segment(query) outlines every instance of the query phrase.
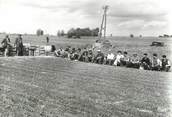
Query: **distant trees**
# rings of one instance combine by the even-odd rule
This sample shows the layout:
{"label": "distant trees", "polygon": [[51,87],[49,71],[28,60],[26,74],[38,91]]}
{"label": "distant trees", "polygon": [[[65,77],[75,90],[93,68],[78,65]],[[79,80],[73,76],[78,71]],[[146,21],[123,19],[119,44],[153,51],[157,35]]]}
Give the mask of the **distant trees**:
{"label": "distant trees", "polygon": [[39,36],[44,35],[44,31],[42,29],[38,29],[36,32],[36,35]]}
{"label": "distant trees", "polygon": [[77,29],[72,28],[67,32],[68,38],[76,37],[79,38],[81,36],[98,36],[99,30],[99,28],[92,29],[88,28],[75,28]]}
{"label": "distant trees", "polygon": [[172,35],[165,34],[163,35],[159,35],[160,38],[167,38],[172,37]]}
{"label": "distant trees", "polygon": [[66,35],[65,34],[64,30],[58,30],[57,35],[59,37]]}

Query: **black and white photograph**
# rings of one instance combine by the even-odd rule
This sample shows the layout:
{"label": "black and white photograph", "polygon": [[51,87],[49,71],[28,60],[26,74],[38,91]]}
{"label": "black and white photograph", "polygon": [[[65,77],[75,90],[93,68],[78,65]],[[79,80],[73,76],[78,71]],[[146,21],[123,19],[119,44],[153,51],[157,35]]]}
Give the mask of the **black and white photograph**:
{"label": "black and white photograph", "polygon": [[172,0],[0,0],[0,117],[172,117],[172,70],[171,66],[172,62]]}

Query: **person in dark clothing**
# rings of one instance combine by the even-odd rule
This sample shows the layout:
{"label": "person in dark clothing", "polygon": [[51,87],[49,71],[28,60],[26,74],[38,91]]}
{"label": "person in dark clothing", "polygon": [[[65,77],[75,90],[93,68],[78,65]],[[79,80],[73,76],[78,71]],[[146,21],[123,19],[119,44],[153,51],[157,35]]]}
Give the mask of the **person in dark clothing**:
{"label": "person in dark clothing", "polygon": [[92,49],[89,49],[88,52],[88,62],[92,62],[93,58],[93,53]]}
{"label": "person in dark clothing", "polygon": [[86,62],[88,62],[88,52],[86,48],[84,48],[84,49],[81,56],[81,61]]}
{"label": "person in dark clothing", "polygon": [[1,42],[4,54],[4,56],[8,56],[10,45],[10,39],[8,35],[6,35],[6,37],[1,41],[3,42]]}
{"label": "person in dark clothing", "polygon": [[15,41],[15,44],[17,56],[23,56],[23,42],[22,35],[18,35],[18,36]]}
{"label": "person in dark clothing", "polygon": [[171,67],[170,61],[166,58],[166,55],[163,55],[161,60],[162,62],[161,72],[162,71],[166,71],[167,73],[170,69]]}
{"label": "person in dark clothing", "polygon": [[148,57],[147,53],[145,53],[144,56],[141,61],[141,65],[144,69],[145,70],[150,70],[151,63],[149,58]]}
{"label": "person in dark clothing", "polygon": [[75,60],[75,58],[74,57],[76,56],[74,56],[76,51],[75,47],[74,49],[73,47],[70,53],[70,60]]}
{"label": "person in dark clothing", "polygon": [[79,47],[74,53],[74,60],[77,61],[80,59],[81,55],[81,49]]}
{"label": "person in dark clothing", "polygon": [[94,62],[99,64],[103,64],[104,60],[104,55],[101,51],[101,50],[96,51],[98,52],[94,59]]}
{"label": "person in dark clothing", "polygon": [[46,38],[47,43],[49,43],[49,39],[50,40],[48,36]]}
{"label": "person in dark clothing", "polygon": [[121,60],[121,66],[127,66],[129,64],[130,58],[128,55],[128,54],[125,50],[124,55],[124,56],[125,57],[121,58],[120,62]]}

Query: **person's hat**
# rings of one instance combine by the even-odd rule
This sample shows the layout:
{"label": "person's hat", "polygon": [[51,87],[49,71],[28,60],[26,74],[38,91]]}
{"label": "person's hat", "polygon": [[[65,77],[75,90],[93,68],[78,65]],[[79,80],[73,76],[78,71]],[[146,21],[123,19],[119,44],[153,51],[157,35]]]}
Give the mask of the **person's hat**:
{"label": "person's hat", "polygon": [[97,50],[99,52],[102,50]]}
{"label": "person's hat", "polygon": [[128,54],[125,50],[124,54]]}
{"label": "person's hat", "polygon": [[166,58],[166,55],[161,56],[164,58]]}
{"label": "person's hat", "polygon": [[144,55],[149,55],[146,53],[144,53]]}
{"label": "person's hat", "polygon": [[152,55],[157,57],[157,54],[155,53]]}
{"label": "person's hat", "polygon": [[122,51],[117,51],[117,53],[122,53]]}

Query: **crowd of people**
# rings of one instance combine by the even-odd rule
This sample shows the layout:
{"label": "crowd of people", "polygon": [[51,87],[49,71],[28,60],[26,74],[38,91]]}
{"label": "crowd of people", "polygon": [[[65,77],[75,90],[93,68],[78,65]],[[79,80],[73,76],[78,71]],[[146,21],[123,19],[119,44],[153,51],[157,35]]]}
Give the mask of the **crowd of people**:
{"label": "crowd of people", "polygon": [[130,68],[142,69],[147,70],[160,71],[164,71],[168,72],[169,71],[171,66],[170,63],[169,59],[164,54],[161,59],[160,57],[159,59],[158,54],[154,53],[151,58],[149,58],[147,53],[144,53],[144,54],[143,58],[140,58],[136,53],[131,56],[128,55],[128,52],[126,52],[118,51],[116,55],[112,52],[110,51],[106,54],[104,54],[101,50],[97,50],[96,53],[91,47],[90,49],[84,48],[85,49],[67,47],[66,49],[61,48],[55,51],[55,56],[58,57],[67,58],[71,60],[78,61],[95,63],[100,64],[110,65],[127,67]]}
{"label": "crowd of people", "polygon": [[[54,52],[56,57],[68,58],[68,59],[76,61],[90,62],[93,63],[109,65],[120,66],[124,66],[124,67],[140,69],[149,70],[160,71],[164,71],[168,72],[169,71],[171,67],[169,59],[164,54],[160,59],[157,53],[154,53],[151,58],[149,58],[147,53],[144,53],[144,55],[142,58],[137,55],[136,53],[131,56],[129,56],[128,52],[124,51],[126,52],[119,51],[115,54],[111,51],[104,53],[100,50],[96,50],[96,53],[94,49],[95,48],[83,48],[85,49],[77,48],[78,49],[74,48],[68,47],[64,49],[62,48],[59,49]],[[16,55],[19,56],[23,56],[23,49],[24,47],[23,42],[22,35],[18,35],[18,36],[15,40],[14,46],[16,50]],[[6,35],[6,37],[2,40],[1,45],[2,43],[2,51],[4,51],[4,56],[8,56],[11,46],[11,41],[8,35]],[[49,42],[49,38],[45,38],[47,39],[47,43]]]}

